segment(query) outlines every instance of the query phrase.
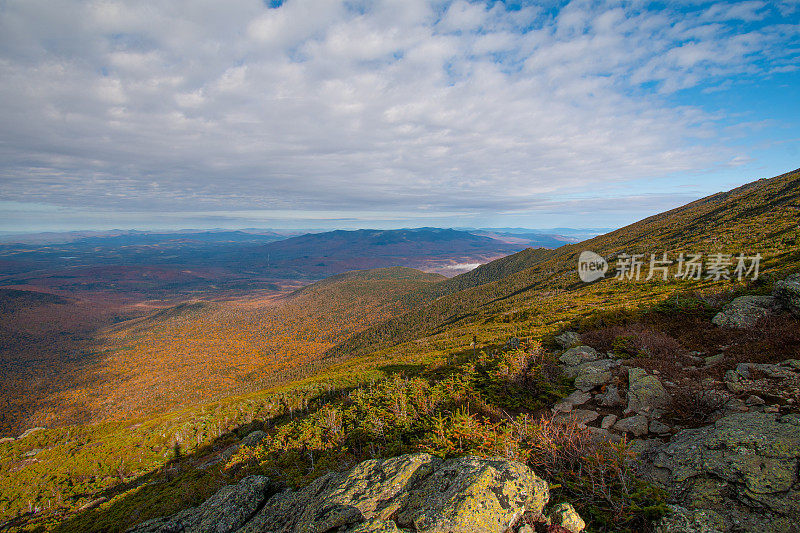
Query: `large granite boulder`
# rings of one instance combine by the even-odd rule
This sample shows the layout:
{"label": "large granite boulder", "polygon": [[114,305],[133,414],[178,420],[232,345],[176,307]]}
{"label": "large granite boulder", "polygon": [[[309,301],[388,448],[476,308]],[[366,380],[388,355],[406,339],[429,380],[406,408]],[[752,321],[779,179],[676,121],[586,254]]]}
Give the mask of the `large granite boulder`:
{"label": "large granite boulder", "polygon": [[630,368],[628,374],[628,404],[626,410],[627,413],[651,413],[665,409],[670,405],[672,398],[667,392],[660,380],[656,376],[647,374],[646,371],[640,368]]}
{"label": "large granite boulder", "polygon": [[578,347],[571,348],[565,351],[559,358],[560,362],[568,366],[575,366],[588,361],[594,361],[601,358],[601,355],[595,349],[588,346],[576,346]]}
{"label": "large granite boulder", "polygon": [[752,328],[756,326],[759,321],[770,316],[778,306],[775,298],[771,296],[763,296],[749,295],[736,298],[731,302],[723,307],[722,311],[713,317],[712,321],[716,326],[731,328]]}
{"label": "large granite boulder", "polygon": [[773,414],[751,412],[731,414],[706,427],[681,431],[653,454],[651,476],[670,492],[675,503],[694,512],[700,510],[714,511],[724,522],[723,531],[765,532],[795,532],[800,515],[800,486],[798,478],[798,461],[800,457],[800,415],[794,414],[781,417]]}
{"label": "large granite boulder", "polygon": [[[548,484],[523,464],[509,460],[466,457],[443,460],[424,453],[417,453],[384,460],[364,461],[346,473],[328,473],[301,489],[268,494],[271,485],[266,478],[255,476],[223,489],[202,505],[167,518],[152,520],[134,528],[135,533],[200,532],[226,533],[230,532],[311,533],[341,532],[346,533],[387,533],[405,531],[433,533],[484,533],[505,531],[527,513],[542,515],[549,498]],[[564,521],[577,524],[581,517],[562,508]]]}
{"label": "large granite boulder", "polygon": [[800,274],[795,274],[783,280],[778,281],[774,284],[773,295],[779,305],[787,309],[797,316],[800,316]]}

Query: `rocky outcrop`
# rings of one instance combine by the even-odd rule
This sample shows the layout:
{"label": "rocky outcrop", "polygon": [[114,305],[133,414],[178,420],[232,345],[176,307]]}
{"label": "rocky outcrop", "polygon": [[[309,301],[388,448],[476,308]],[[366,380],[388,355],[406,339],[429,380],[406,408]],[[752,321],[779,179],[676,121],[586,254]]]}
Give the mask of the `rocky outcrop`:
{"label": "rocky outcrop", "polygon": [[[284,490],[273,495],[269,491],[275,488],[266,478],[255,476],[223,489],[199,507],[142,524],[133,531],[137,533],[164,533],[171,531],[228,533],[232,532],[311,533],[340,532],[344,533],[411,532],[486,533],[504,531],[519,521],[523,514],[543,516],[549,497],[548,484],[523,464],[508,460],[467,457],[442,460],[420,452],[384,460],[365,461],[347,472],[326,474],[300,490]],[[572,528],[583,522],[572,507],[558,506],[550,514]],[[213,519],[217,525],[212,530],[206,527]]]}
{"label": "rocky outcrop", "polygon": [[800,274],[796,274],[783,280],[777,281],[774,285],[773,292],[773,296],[779,305],[787,309],[797,316],[800,316]]}
{"label": "rocky outcrop", "polygon": [[184,510],[170,517],[158,518],[145,522],[130,530],[129,533],[224,533],[236,531],[250,520],[262,506],[271,492],[278,488],[265,476],[251,476],[244,479],[237,484],[224,487],[200,506]]}
{"label": "rocky outcrop", "polygon": [[800,373],[796,360],[789,360],[776,364],[739,363],[734,369],[726,371],[724,378],[725,387],[734,394],[751,394],[764,395],[775,398],[782,398],[791,403],[797,403],[800,399]]}
{"label": "rocky outcrop", "polygon": [[723,307],[722,311],[713,317],[712,322],[718,326],[732,328],[752,328],[761,320],[765,319],[773,313],[778,306],[776,299],[771,296],[765,296],[749,295],[736,298],[731,302]]}
{"label": "rocky outcrop", "polygon": [[[681,431],[654,453],[652,478],[669,490],[676,504],[689,511],[681,516],[671,516],[674,521],[696,522],[700,512],[708,524],[722,531],[769,532],[783,532],[796,531],[797,522],[800,518],[800,481],[798,477],[798,461],[800,457],[800,414],[781,415],[752,412],[732,414],[722,418],[712,425],[701,428]],[[663,531],[683,531],[677,527]]]}

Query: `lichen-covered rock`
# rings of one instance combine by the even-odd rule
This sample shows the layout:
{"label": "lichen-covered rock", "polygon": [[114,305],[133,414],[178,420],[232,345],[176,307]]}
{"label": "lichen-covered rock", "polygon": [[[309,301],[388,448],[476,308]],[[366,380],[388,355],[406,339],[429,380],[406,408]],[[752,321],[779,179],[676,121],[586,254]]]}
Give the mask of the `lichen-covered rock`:
{"label": "lichen-covered rock", "polygon": [[569,366],[576,366],[583,363],[600,359],[601,355],[594,349],[588,346],[576,346],[578,347],[571,348],[565,351],[559,358],[561,362]]}
{"label": "lichen-covered rock", "polygon": [[775,299],[771,296],[763,296],[749,295],[736,298],[724,307],[722,311],[713,317],[712,321],[716,326],[731,328],[752,328],[761,320],[768,317],[775,311],[777,304]]}
{"label": "lichen-covered rock", "polygon": [[773,295],[778,304],[787,309],[797,316],[800,316],[800,274],[795,274],[783,280],[778,281],[774,284]]}
{"label": "lichen-covered rock", "polygon": [[267,434],[263,431],[258,430],[250,433],[244,437],[240,443],[241,447],[253,447],[257,445],[267,437]]}
{"label": "lichen-covered rock", "polygon": [[565,377],[572,379],[584,373],[589,372],[597,373],[607,371],[620,365],[619,360],[607,359],[601,359],[593,361],[589,361],[573,366],[562,366],[562,372]]}
{"label": "lichen-covered rock", "polygon": [[252,517],[276,486],[263,476],[248,476],[237,484],[225,486],[198,507],[187,509],[169,517],[157,518],[143,523],[128,531],[132,533],[171,533],[175,532],[192,533],[226,533],[236,531]]}
{"label": "lichen-covered rock", "polygon": [[637,437],[645,435],[648,433],[648,419],[642,415],[637,415],[622,419],[616,422],[613,427],[614,429],[623,433],[630,433]]}
{"label": "lichen-covered rock", "polygon": [[659,521],[655,529],[655,533],[723,533],[725,526],[724,521],[720,515],[710,510],[692,510],[676,505],[670,505],[668,513]]}
{"label": "lichen-covered rock", "polygon": [[612,374],[610,370],[604,370],[600,368],[590,366],[585,368],[575,377],[574,386],[581,391],[585,392],[607,384],[612,380]]}
{"label": "lichen-covered rock", "polygon": [[647,412],[652,412],[659,409],[665,409],[670,405],[672,398],[667,392],[660,380],[655,376],[647,374],[645,370],[638,368],[630,368],[628,375],[629,386],[628,391],[628,404],[625,412],[634,412],[638,413]]}
{"label": "lichen-covered rock", "polygon": [[553,507],[548,516],[550,523],[561,527],[573,533],[579,533],[585,529],[586,524],[571,504],[567,503],[561,503]]}
{"label": "lichen-covered rock", "polygon": [[800,516],[800,489],[797,476],[800,453],[800,415],[779,416],[771,414],[751,412],[732,414],[722,418],[712,425],[701,428],[681,431],[657,451],[653,460],[653,479],[664,485],[679,505],[694,510],[712,510],[724,518],[726,532],[736,524],[736,531],[756,532],[769,531],[794,531]]}
{"label": "lichen-covered rock", "polygon": [[568,331],[559,335],[554,338],[557,344],[564,349],[568,349],[580,343],[581,337],[579,333],[572,331]]}
{"label": "lichen-covered rock", "polygon": [[549,498],[548,485],[523,464],[507,460],[466,457],[443,460],[424,454],[412,454],[390,459],[365,461],[346,473],[330,473],[298,491],[285,491],[270,498],[256,516],[241,529],[242,533],[267,531],[275,533],[320,533],[339,530],[354,533],[388,533],[403,530],[426,532],[474,533],[504,531],[526,512],[541,513]]}

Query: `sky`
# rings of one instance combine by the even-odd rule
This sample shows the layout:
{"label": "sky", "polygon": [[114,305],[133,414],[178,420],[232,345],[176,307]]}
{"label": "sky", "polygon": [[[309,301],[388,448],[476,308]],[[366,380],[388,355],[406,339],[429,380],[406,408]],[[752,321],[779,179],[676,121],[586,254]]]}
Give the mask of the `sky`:
{"label": "sky", "polygon": [[643,1],[489,2],[400,0],[211,0],[129,1],[0,0],[0,232],[106,229],[263,228],[522,227],[618,227],[710,194],[800,168],[800,0],[720,2],[694,0],[650,2]]}

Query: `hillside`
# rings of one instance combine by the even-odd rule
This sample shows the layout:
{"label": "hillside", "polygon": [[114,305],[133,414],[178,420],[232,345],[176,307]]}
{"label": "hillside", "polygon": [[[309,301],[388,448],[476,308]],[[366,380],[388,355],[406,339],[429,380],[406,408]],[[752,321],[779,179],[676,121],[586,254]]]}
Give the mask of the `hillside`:
{"label": "hillside", "polygon": [[[445,327],[468,326],[517,309],[527,312],[548,293],[573,290],[576,297],[591,302],[598,295],[612,296],[614,289],[608,277],[596,286],[584,286],[577,277],[577,258],[582,250],[592,250],[610,259],[620,253],[669,254],[675,258],[679,252],[712,254],[718,252],[753,255],[757,252],[763,256],[762,271],[780,273],[800,264],[800,171],[796,170],[770,179],[762,179],[727,192],[719,193],[578,244],[565,246],[554,250],[526,250],[491,263],[424,290],[422,294],[411,295],[429,303],[402,316],[365,330],[330,351],[333,355],[367,353],[380,346],[386,347],[439,333]],[[663,292],[669,287],[676,288],[672,281],[661,284],[641,284],[635,289]]]}
{"label": "hillside", "polygon": [[[312,284],[281,298],[240,298],[221,301],[192,301],[165,308],[94,331],[83,331],[84,341],[72,348],[84,355],[74,368],[63,355],[53,354],[50,364],[37,370],[44,383],[55,382],[53,386],[34,389],[20,387],[22,374],[33,375],[30,364],[17,369],[10,344],[0,354],[7,373],[2,384],[7,408],[1,431],[21,431],[19,424],[52,426],[67,423],[97,421],[189,406],[222,397],[270,387],[311,375],[331,362],[320,361],[325,350],[372,323],[392,317],[408,309],[402,298],[404,294],[443,280],[443,276],[401,267],[349,272]],[[71,347],[62,341],[61,350]]]}

